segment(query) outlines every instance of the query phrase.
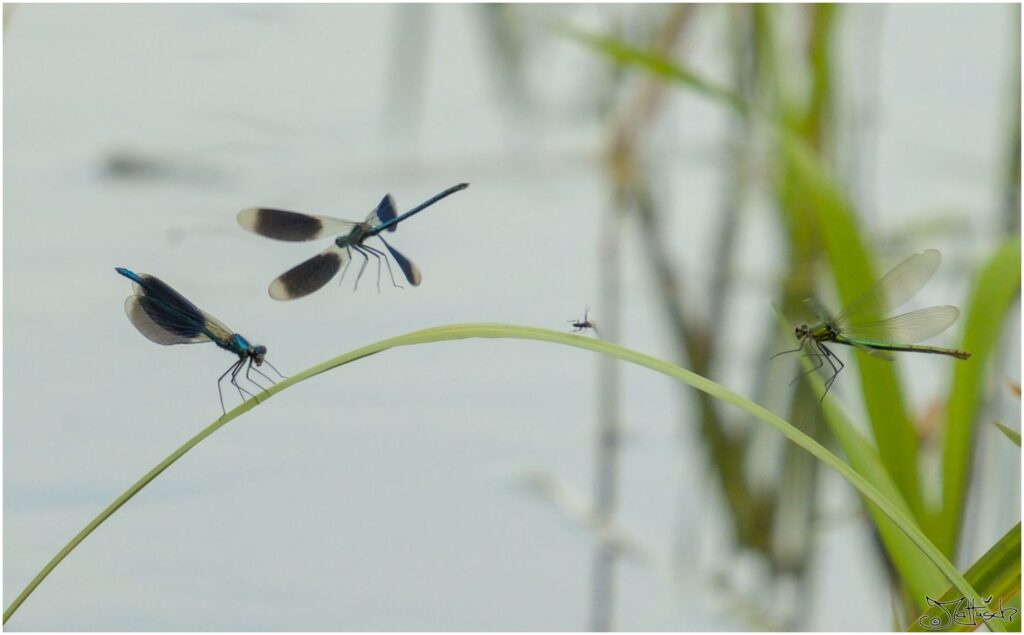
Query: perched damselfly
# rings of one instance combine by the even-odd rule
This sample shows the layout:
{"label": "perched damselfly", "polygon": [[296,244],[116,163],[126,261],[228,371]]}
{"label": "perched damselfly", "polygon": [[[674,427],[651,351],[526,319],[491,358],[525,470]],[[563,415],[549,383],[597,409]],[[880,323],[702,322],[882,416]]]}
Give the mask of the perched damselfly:
{"label": "perched damselfly", "polygon": [[253,384],[265,391],[249,373],[254,371],[272,383],[272,379],[257,368],[265,363],[279,375],[283,377],[265,358],[268,349],[262,345],[255,345],[194,304],[157,277],[147,274],[140,274],[118,266],[115,271],[133,282],[133,293],[125,301],[125,311],[130,321],[145,337],[158,344],[167,345],[213,342],[219,347],[237,355],[238,359],[219,377],[217,384],[222,409],[226,414],[221,386],[223,379],[230,374],[230,383],[235,386],[244,402],[245,395],[259,399],[238,383],[237,379],[242,367],[246,366],[245,377]]}
{"label": "perched damselfly", "polygon": [[939,354],[966,360],[971,356],[967,351],[915,344],[944,332],[958,319],[959,311],[954,305],[934,306],[891,317],[885,317],[886,313],[902,305],[912,297],[931,279],[941,260],[941,252],[931,249],[914,254],[897,265],[863,294],[834,316],[812,302],[820,322],[812,327],[802,323],[794,329],[801,347],[783,353],[803,351],[817,360],[817,364],[810,372],[817,371],[827,362],[833,372],[825,384],[826,393],[844,367],[843,362],[825,344],[834,343],[853,346],[875,357],[892,361],[891,352],[909,352]]}

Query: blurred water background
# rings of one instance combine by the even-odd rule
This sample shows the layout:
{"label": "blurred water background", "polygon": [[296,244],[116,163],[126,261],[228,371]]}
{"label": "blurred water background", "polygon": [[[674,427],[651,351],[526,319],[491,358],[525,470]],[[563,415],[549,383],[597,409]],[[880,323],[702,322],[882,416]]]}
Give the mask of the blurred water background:
{"label": "blurred water background", "polygon": [[[4,34],[4,607],[63,544],[133,481],[220,413],[214,381],[232,359],[213,345],[160,348],[140,337],[122,313],[130,287],[114,266],[155,274],[251,340],[269,346],[268,358],[287,375],[367,343],[436,324],[490,321],[565,329],[590,306],[592,320],[611,319],[618,343],[682,363],[642,229],[628,216],[617,222],[613,140],[650,78],[621,68],[558,31],[561,24],[647,43],[671,20],[679,20],[673,57],[727,85],[743,30],[742,6],[496,5],[6,5]],[[602,539],[579,510],[593,499],[600,401],[598,356],[523,341],[473,340],[388,351],[313,379],[253,410],[194,449],[91,536],[46,580],[6,626],[13,630],[498,630],[887,629],[893,625],[892,598],[867,518],[852,488],[823,469],[798,507],[791,569],[736,541],[691,391],[640,368],[621,367],[615,537]],[[1019,9],[1011,5],[844,6],[835,20],[838,170],[885,267],[924,247],[943,250],[943,267],[914,303],[964,305],[969,277],[1002,236],[1019,232],[1017,203],[1005,201],[1014,120],[1019,104]],[[743,394],[770,400],[797,371],[790,361],[769,365],[785,242],[758,160],[739,189],[733,158],[746,141],[722,105],[692,92],[666,88],[656,113],[641,121],[643,175],[659,211],[657,231],[674,269],[684,310],[703,317],[717,310],[718,349],[709,375]],[[265,294],[269,281],[325,245],[275,243],[239,229],[236,211],[261,204],[359,220],[389,191],[402,210],[461,180],[472,185],[401,226],[392,242],[421,267],[420,288],[373,290],[371,269],[357,293],[334,284],[308,298],[279,304]],[[978,489],[957,565],[967,566],[1020,517],[1019,452],[987,425],[979,437]],[[754,434],[742,462],[755,489],[779,484],[785,444],[778,434],[735,414],[729,424]],[[989,419],[1019,422],[1019,404],[1000,379],[1019,380],[1019,317],[1013,316],[988,386]],[[915,413],[941,401],[954,360],[903,356],[897,363]],[[782,49],[802,47],[808,16],[800,7],[777,7]],[[726,296],[715,294],[726,210],[735,210]],[[833,391],[855,413],[861,412],[853,362]],[[960,324],[931,343],[955,347]],[[614,307],[603,282],[622,275]],[[618,539],[614,556],[594,554]]]}

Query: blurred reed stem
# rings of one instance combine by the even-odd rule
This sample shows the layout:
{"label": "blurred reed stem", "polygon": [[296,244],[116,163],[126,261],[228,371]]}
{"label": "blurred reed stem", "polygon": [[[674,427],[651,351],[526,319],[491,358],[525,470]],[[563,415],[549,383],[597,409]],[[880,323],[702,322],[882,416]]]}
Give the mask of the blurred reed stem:
{"label": "blurred reed stem", "polygon": [[[655,78],[644,78],[632,99],[613,119],[606,164],[612,186],[611,204],[602,233],[600,261],[598,269],[600,277],[603,336],[612,342],[621,341],[621,282],[622,276],[621,253],[626,219],[637,205],[638,175],[633,157],[643,131],[655,118],[660,109],[667,86]],[[611,524],[615,511],[618,491],[619,449],[622,431],[620,398],[621,388],[619,365],[615,359],[603,358],[600,363],[598,384],[599,394],[597,441],[595,451],[595,511],[602,522]],[[592,568],[590,614],[588,628],[592,631],[610,631],[613,625],[615,551],[602,540],[595,545]],[[691,9],[685,6],[674,6],[669,9],[660,29],[655,35],[654,48],[661,54],[669,54],[678,41]]]}
{"label": "blurred reed stem", "polygon": [[1021,204],[1021,83],[1020,30],[1021,19],[1019,4],[1013,8],[1017,19],[1011,22],[1016,46],[1012,47],[1014,61],[1010,66],[1010,80],[1011,92],[1007,114],[1009,119],[1007,127],[1008,132],[1005,163],[1006,167],[1003,177],[1001,198],[1002,200],[1003,228],[1007,235],[1020,234]]}

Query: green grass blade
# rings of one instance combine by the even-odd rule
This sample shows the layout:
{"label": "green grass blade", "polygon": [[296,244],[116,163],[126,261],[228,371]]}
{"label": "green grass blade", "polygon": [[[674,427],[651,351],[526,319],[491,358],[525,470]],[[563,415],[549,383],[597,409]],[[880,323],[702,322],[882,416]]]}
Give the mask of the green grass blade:
{"label": "green grass blade", "polygon": [[[817,212],[817,223],[843,304],[848,304],[874,283],[877,279],[850,205],[816,154],[792,137],[785,137],[782,142],[785,162],[792,174],[802,201]],[[916,435],[905,408],[895,367],[892,363],[856,351],[862,391],[880,457],[913,512],[914,518],[923,518],[923,507],[917,469],[918,445]]]}
{"label": "green grass blade", "polygon": [[[1021,591],[1021,524],[1019,523],[1006,534],[969,568],[965,575],[966,579],[980,592],[983,599],[992,598],[990,605],[999,610],[1000,605],[1005,606]],[[930,608],[911,623],[907,630],[919,632],[933,632],[937,630],[948,632],[972,631],[976,629],[974,625],[950,623],[950,604],[945,608],[931,604]],[[959,590],[951,587],[937,598],[940,603],[954,602],[963,596]],[[1012,624],[1020,631],[1020,613],[1013,615]],[[1010,620],[999,620],[1004,623]]]}
{"label": "green grass blade", "polygon": [[[919,609],[926,609],[926,595],[934,596],[949,585],[942,571],[917,548],[906,534],[902,532],[896,524],[869,500],[865,499],[866,504],[881,539],[896,569]],[[877,488],[905,513],[911,515],[909,508],[869,440],[863,436],[835,400],[826,398],[822,403],[825,421],[855,471]],[[824,391],[823,381],[818,373],[808,372],[803,379],[810,384],[814,393],[820,397]],[[792,333],[792,326],[778,310],[776,311],[780,326],[785,333]],[[812,364],[809,358],[805,356],[802,361],[805,372],[811,370]]]}
{"label": "green grass blade", "polygon": [[942,505],[934,525],[939,530],[933,536],[938,546],[948,555],[954,555],[962,523],[962,514],[970,470],[970,461],[975,445],[975,426],[985,386],[984,377],[989,362],[998,349],[1000,336],[1009,311],[1015,299],[1019,297],[1021,282],[1021,243],[1018,237],[1006,241],[983,268],[974,285],[965,321],[962,348],[972,353],[972,359],[956,363],[947,414],[944,438]]}
{"label": "green grass blade", "polygon": [[634,47],[616,38],[591,33],[563,24],[554,26],[556,31],[604,55],[617,64],[627,66],[637,66],[657,76],[686,86],[705,96],[709,97],[742,112],[746,109],[745,102],[735,92],[711,82],[663,57]]}
{"label": "green grass blade", "polygon": [[994,425],[1008,438],[1019,447],[1021,446],[1021,434],[1018,432],[999,422],[994,422]]}
{"label": "green grass blade", "polygon": [[[736,407],[779,431],[787,438],[839,473],[894,522],[910,539],[943,573],[950,582],[965,595],[978,595],[955,567],[928,539],[900,504],[893,502],[876,487],[824,447],[777,415],[720,385],[692,372],[660,359],[600,340],[546,329],[498,324],[459,324],[425,329],[368,345],[312,367],[273,386],[261,398],[261,402],[305,380],[343,365],[393,348],[439,342],[473,338],[497,338],[530,340],[555,343],[589,350],[641,366],[679,380],[725,403]],[[116,511],[189,450],[221,427],[257,405],[256,399],[250,399],[215,421],[171,454],[104,510],[65,546],[30,583],[4,612],[5,624],[43,579],[82,541]]]}

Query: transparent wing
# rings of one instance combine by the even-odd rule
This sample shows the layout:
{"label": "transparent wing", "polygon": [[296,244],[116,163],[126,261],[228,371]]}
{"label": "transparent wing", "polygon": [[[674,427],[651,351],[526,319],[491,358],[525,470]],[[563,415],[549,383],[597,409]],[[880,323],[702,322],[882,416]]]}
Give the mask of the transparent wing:
{"label": "transparent wing", "polygon": [[844,334],[856,339],[897,344],[913,344],[930,338],[943,332],[955,322],[959,315],[959,310],[954,306],[945,305],[926,308],[881,320],[862,324],[850,325],[844,329]]}
{"label": "transparent wing", "polygon": [[[127,317],[140,333],[153,342],[164,345],[199,343],[210,341],[210,339],[206,334],[201,332],[188,335],[182,332],[177,326],[168,322],[174,320],[167,314],[154,311],[151,303],[146,302],[146,298],[131,294],[125,301],[125,310]],[[155,319],[152,314],[159,316]]]}
{"label": "transparent wing", "polygon": [[806,309],[820,321],[827,323],[834,323],[834,318],[831,312],[814,298],[806,298],[804,301]]}
{"label": "transparent wing", "polygon": [[933,275],[937,268],[941,259],[941,253],[932,249],[916,253],[900,263],[879,280],[867,291],[844,308],[835,318],[835,325],[843,332],[847,332],[849,325],[878,321],[887,313],[903,304],[919,291]]}
{"label": "transparent wing", "polygon": [[283,210],[267,208],[250,208],[241,211],[237,216],[238,223],[244,228],[254,233],[270,238],[285,241],[308,241],[327,236],[348,234],[357,223],[325,216],[311,215]]}
{"label": "transparent wing", "polygon": [[[366,221],[371,228],[375,228],[394,219],[397,215],[394,200],[392,196],[388,194],[381,200],[376,209],[367,216]],[[397,230],[397,224],[387,226],[387,232],[393,232]]]}
{"label": "transparent wing", "polygon": [[349,256],[347,250],[333,244],[319,254],[285,272],[271,283],[269,289],[269,295],[274,299],[282,301],[296,299],[310,294],[320,289],[336,275]]}

